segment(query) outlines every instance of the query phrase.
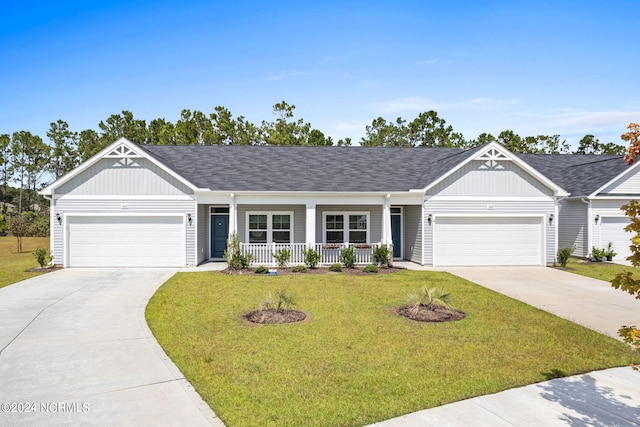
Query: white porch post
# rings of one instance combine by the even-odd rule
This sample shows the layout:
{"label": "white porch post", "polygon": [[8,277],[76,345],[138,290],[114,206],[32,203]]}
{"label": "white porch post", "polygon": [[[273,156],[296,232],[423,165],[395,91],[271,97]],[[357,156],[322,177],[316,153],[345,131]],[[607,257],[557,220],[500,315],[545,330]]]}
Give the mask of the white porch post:
{"label": "white porch post", "polygon": [[305,242],[307,247],[315,247],[316,231],[316,205],[313,203],[308,203],[306,206],[306,225]]}
{"label": "white porch post", "polygon": [[390,194],[387,194],[384,201],[383,210],[382,233],[382,244],[388,245],[392,244],[391,223],[390,198],[391,198]]}
{"label": "white porch post", "polygon": [[235,194],[231,192],[230,196],[231,200],[229,206],[229,235],[234,234],[232,233],[237,233],[237,214]]}

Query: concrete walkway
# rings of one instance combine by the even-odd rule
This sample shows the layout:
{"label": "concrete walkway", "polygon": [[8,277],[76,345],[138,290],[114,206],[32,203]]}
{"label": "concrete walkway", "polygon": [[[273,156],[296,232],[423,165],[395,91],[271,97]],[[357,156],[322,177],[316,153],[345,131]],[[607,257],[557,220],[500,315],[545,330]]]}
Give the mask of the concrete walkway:
{"label": "concrete walkway", "polygon": [[[640,426],[640,375],[627,366],[543,382],[490,395],[483,396],[417,412],[374,424],[375,427],[486,426]],[[457,267],[437,270],[449,272],[509,296],[619,339],[617,329],[624,324],[640,324],[640,302],[629,295],[612,288],[609,283],[549,268],[539,267]],[[429,267],[422,267],[409,263],[395,263],[406,268],[418,270],[436,270]]]}
{"label": "concrete walkway", "polygon": [[196,426],[223,425],[195,391],[159,346],[147,326],[144,315],[146,304],[157,288],[175,273],[177,269],[65,269],[37,277],[0,289],[0,425],[23,426],[41,425]]}

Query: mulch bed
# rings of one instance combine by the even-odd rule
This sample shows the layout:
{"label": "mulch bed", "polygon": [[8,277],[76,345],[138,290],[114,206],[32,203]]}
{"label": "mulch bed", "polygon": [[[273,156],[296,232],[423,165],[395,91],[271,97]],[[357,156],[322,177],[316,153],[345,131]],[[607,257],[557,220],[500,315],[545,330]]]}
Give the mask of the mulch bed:
{"label": "mulch bed", "polygon": [[26,270],[26,272],[34,273],[41,272],[49,272],[59,270],[63,268],[60,266],[48,266],[46,267],[39,268],[41,267],[39,267]]}
{"label": "mulch bed", "polygon": [[421,305],[416,313],[412,312],[413,306],[402,306],[397,309],[397,314],[415,321],[428,322],[444,322],[462,320],[466,315],[463,311],[455,309],[452,310],[442,307],[429,308]]}
{"label": "mulch bed", "polygon": [[279,324],[301,322],[307,318],[307,314],[303,312],[295,310],[280,311],[272,309],[267,310],[258,310],[250,312],[243,316],[247,320],[254,323],[265,324]]}
{"label": "mulch bed", "polygon": [[[306,272],[302,273],[298,272],[292,272],[291,267],[283,268],[279,268],[269,267],[270,270],[277,270],[277,275],[280,276],[297,275],[310,274],[314,275],[323,274],[338,274],[338,272],[331,272],[328,267],[318,267],[314,269],[307,268]],[[377,273],[371,273],[363,272],[363,267],[352,268],[354,269],[343,268],[341,273],[351,275],[360,275],[391,274],[404,270],[403,268],[395,267],[383,267],[379,268]],[[258,274],[254,272],[255,267],[241,270],[232,270],[228,268],[221,273],[230,274],[266,276],[268,274]]]}

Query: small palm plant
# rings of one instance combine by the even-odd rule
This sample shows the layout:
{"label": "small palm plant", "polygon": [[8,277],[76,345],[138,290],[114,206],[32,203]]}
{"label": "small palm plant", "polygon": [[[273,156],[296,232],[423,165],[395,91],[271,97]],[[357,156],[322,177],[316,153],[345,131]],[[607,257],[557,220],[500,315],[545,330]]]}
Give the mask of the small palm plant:
{"label": "small palm plant", "polygon": [[271,294],[269,294],[267,300],[260,303],[259,308],[260,311],[270,310],[275,311],[281,313],[287,313],[295,303],[293,297],[284,289],[280,289],[276,294],[276,299],[273,298]]}
{"label": "small palm plant", "polygon": [[430,288],[425,286],[418,292],[409,294],[407,300],[408,304],[411,306],[410,311],[415,315],[420,309],[420,307],[425,307],[430,310],[434,310],[438,307],[442,307],[451,311],[453,308],[449,302],[451,294],[440,287],[434,287]]}

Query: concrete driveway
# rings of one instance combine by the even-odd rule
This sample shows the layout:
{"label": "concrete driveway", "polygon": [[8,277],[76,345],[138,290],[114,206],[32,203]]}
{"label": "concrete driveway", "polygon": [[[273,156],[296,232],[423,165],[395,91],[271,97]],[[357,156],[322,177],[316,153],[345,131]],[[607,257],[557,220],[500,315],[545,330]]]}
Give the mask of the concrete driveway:
{"label": "concrete driveway", "polygon": [[0,425],[151,425],[200,426],[223,425],[168,358],[156,342],[146,324],[144,314],[146,304],[157,288],[175,273],[176,269],[65,269],[34,278],[0,289]]}
{"label": "concrete driveway", "polygon": [[437,270],[446,271],[554,314],[618,339],[618,329],[623,325],[640,325],[640,300],[636,300],[633,296],[611,287],[610,283],[547,267],[450,267]]}

